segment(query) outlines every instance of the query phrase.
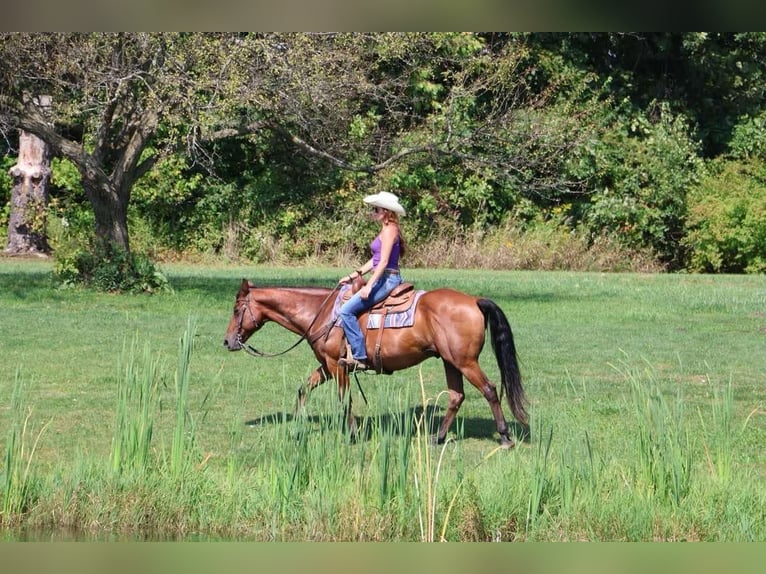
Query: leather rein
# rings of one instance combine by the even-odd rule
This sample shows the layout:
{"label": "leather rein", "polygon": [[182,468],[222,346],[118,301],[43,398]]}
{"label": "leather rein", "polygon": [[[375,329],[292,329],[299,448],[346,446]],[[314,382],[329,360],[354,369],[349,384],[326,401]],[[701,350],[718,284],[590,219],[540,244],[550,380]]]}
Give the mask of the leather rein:
{"label": "leather rein", "polygon": [[[295,348],[304,340],[308,339],[308,335],[311,329],[314,325],[322,312],[326,304],[335,292],[339,289],[340,285],[336,285],[330,292],[320,306],[315,316],[305,331],[297,341],[288,348],[278,353],[265,353],[258,350],[252,346],[243,342],[241,336],[243,319],[244,321],[245,310],[249,311],[253,320],[255,319],[252,311],[246,301],[251,295],[249,290],[244,302],[244,308],[240,316],[236,340],[239,345],[239,348],[251,356],[256,357],[275,357],[283,355]],[[254,333],[263,325],[254,320],[255,326]],[[323,332],[309,341],[310,345],[324,334]],[[328,332],[330,327],[327,327]]]}

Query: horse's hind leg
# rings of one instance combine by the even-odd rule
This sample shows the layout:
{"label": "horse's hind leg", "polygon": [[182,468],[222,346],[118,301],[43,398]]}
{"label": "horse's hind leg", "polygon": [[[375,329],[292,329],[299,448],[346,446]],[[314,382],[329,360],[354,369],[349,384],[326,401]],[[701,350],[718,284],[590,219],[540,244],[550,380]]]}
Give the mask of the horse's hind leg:
{"label": "horse's hind leg", "polygon": [[503,414],[501,404],[497,392],[496,387],[488,378],[477,362],[473,362],[462,367],[462,373],[483,395],[489,404],[495,420],[498,433],[499,433],[502,447],[514,447],[514,442],[509,435],[509,428]]}
{"label": "horse's hind leg", "polygon": [[446,413],[434,442],[441,444],[445,441],[447,433],[452,424],[461,405],[464,399],[463,375],[455,366],[445,360],[443,362],[446,376],[449,395],[449,405]]}

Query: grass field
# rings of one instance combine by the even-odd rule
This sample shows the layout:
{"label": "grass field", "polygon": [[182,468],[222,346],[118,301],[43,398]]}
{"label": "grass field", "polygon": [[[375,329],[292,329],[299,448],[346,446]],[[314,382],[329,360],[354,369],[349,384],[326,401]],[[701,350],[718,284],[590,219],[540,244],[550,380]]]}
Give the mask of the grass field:
{"label": "grass field", "polygon": [[[647,274],[409,270],[405,277],[424,289],[447,286],[494,299],[505,311],[513,328],[531,411],[531,437],[515,450],[498,452],[491,413],[482,395],[470,387],[449,443],[443,448],[425,444],[429,423],[440,418],[445,401],[443,369],[437,359],[391,376],[360,376],[367,404],[353,385],[354,410],[365,430],[361,441],[349,444],[333,386],[327,383],[310,396],[306,417],[292,417],[296,391],[316,364],[306,343],[280,358],[259,359],[223,350],[223,337],[241,277],[269,285],[333,285],[346,269],[166,265],[175,293],[149,297],[56,289],[46,262],[0,260],[0,421],[4,465],[0,469],[4,538],[308,540],[687,540],[748,541],[766,539],[766,391],[766,277]],[[286,349],[298,337],[271,323],[255,336],[258,348],[269,353]],[[497,368],[488,345],[481,362],[496,382]]]}

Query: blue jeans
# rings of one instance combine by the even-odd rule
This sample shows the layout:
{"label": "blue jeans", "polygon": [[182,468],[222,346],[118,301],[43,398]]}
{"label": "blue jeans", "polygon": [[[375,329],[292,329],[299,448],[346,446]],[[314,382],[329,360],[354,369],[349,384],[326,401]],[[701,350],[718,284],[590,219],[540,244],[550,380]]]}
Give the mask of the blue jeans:
{"label": "blue jeans", "polygon": [[367,360],[367,355],[364,337],[358,319],[358,315],[378,302],[386,298],[391,291],[402,282],[400,274],[384,273],[380,279],[373,285],[368,299],[363,300],[357,291],[346,303],[342,305],[339,311],[340,320],[352,352],[353,358],[360,360]]}

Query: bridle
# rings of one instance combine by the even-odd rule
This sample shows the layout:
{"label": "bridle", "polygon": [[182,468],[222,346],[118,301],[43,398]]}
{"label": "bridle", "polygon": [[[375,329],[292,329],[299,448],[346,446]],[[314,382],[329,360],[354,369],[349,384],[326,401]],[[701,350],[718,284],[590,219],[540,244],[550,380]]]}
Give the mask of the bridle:
{"label": "bridle", "polygon": [[[236,342],[239,349],[243,350],[251,356],[256,357],[276,357],[287,353],[299,345],[302,341],[307,339],[310,331],[322,312],[326,303],[330,300],[331,296],[339,289],[339,285],[336,285],[321,304],[315,316],[305,331],[297,341],[288,348],[278,353],[265,353],[258,350],[249,344],[245,344],[242,340],[242,326],[244,319],[246,310],[249,312],[254,324],[253,332],[257,331],[264,323],[256,321],[255,317],[248,303],[248,299],[251,291],[249,290],[242,303],[244,307],[241,312],[237,328]],[[323,335],[330,329],[329,325],[309,341],[310,345]]]}

